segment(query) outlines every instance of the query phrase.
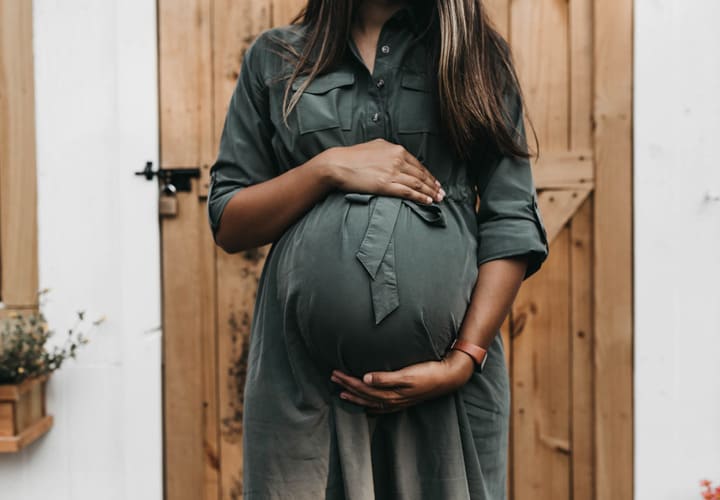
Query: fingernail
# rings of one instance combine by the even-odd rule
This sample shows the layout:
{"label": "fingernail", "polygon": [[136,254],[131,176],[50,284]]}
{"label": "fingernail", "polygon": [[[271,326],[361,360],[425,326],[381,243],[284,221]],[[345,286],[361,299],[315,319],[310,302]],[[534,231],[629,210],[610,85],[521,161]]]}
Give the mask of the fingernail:
{"label": "fingernail", "polygon": [[426,202],[429,204],[433,202],[433,199],[429,196],[426,197]]}
{"label": "fingernail", "polygon": [[364,383],[369,384],[373,383],[372,382],[372,375],[370,374],[366,374],[363,378]]}
{"label": "fingernail", "polygon": [[439,188],[441,185],[441,184],[436,178],[435,183]]}
{"label": "fingernail", "polygon": [[348,398],[346,393],[342,393],[341,391],[340,395],[340,399],[341,398],[345,400],[349,399]]}
{"label": "fingernail", "polygon": [[446,194],[446,193],[443,188],[440,188],[440,192],[443,198]]}

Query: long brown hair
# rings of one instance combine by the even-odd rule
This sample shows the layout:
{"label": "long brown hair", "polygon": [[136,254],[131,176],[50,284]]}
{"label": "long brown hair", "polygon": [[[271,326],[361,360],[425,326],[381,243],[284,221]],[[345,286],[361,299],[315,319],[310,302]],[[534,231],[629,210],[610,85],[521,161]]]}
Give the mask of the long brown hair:
{"label": "long brown hair", "polygon": [[[458,154],[465,157],[478,140],[498,153],[526,158],[532,156],[528,146],[521,136],[511,116],[507,96],[517,96],[521,105],[524,100],[509,45],[499,33],[489,18],[483,0],[408,0],[420,4],[427,12],[426,40],[437,75],[437,89],[443,126]],[[294,61],[293,70],[286,84],[283,101],[283,118],[285,122],[307,86],[315,76],[332,69],[343,59],[355,14],[362,0],[308,0],[305,6],[289,23],[304,27],[303,45],[299,50],[290,43],[277,39],[285,52],[285,57]],[[308,75],[306,81],[290,96],[292,84],[299,75]],[[533,133],[537,150],[537,136],[533,127]]]}

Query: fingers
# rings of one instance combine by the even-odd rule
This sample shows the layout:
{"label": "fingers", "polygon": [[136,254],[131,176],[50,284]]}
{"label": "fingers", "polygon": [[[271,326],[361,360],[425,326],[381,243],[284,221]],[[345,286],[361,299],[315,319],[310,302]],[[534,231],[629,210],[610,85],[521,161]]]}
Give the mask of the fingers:
{"label": "fingers", "polygon": [[357,394],[352,392],[347,391],[341,393],[340,396],[343,399],[354,403],[359,405],[368,407],[373,409],[377,411],[385,411],[388,409],[388,405],[383,402],[378,400],[368,399],[361,396]]}
{"label": "fingers", "polygon": [[401,388],[399,387],[410,388],[411,386],[408,376],[403,369],[390,372],[373,372],[365,374],[363,378],[363,382],[370,386],[380,388]]}
{"label": "fingers", "polygon": [[437,191],[441,188],[441,184],[423,164],[412,154],[405,150],[404,151],[404,161],[416,170],[415,175],[428,185],[433,191]]}
{"label": "fingers", "polygon": [[349,392],[341,392],[341,398],[347,401],[349,401],[358,405],[366,407],[366,412],[371,415],[387,414],[399,411],[412,406],[412,403],[408,402],[399,403],[376,401],[378,400],[370,400]]}
{"label": "fingers", "polygon": [[336,370],[331,377],[331,380],[344,388],[352,397],[368,402],[367,406],[374,406],[381,407],[377,404],[394,405],[401,404],[407,402],[407,398],[396,390],[388,389],[379,389],[368,385],[358,378],[352,377]]}
{"label": "fingers", "polygon": [[416,157],[403,148],[403,160],[400,171],[403,179],[401,182],[414,190],[419,191],[429,196],[434,200],[441,201],[445,193],[439,182],[426,167],[419,162]]}
{"label": "fingers", "polygon": [[407,197],[425,203],[432,203],[432,200],[441,201],[444,195],[440,182],[433,175],[419,160],[404,147],[398,144],[392,144],[388,146],[392,148],[390,157],[392,169],[394,170],[393,181],[406,187],[413,191],[425,196],[425,198],[418,198],[416,193],[411,193],[404,187],[400,189],[406,193],[399,196]]}
{"label": "fingers", "polygon": [[340,397],[345,400],[366,407],[367,412],[370,414],[385,414],[399,411],[413,405],[413,402],[409,401],[385,401],[373,399],[369,399],[351,391],[346,391],[340,392]]}
{"label": "fingers", "polygon": [[435,200],[440,201],[441,199],[437,190],[434,191],[430,188],[418,178],[408,174],[402,173],[396,175],[395,179],[390,184],[389,189],[397,196],[408,198],[420,203],[429,204]]}

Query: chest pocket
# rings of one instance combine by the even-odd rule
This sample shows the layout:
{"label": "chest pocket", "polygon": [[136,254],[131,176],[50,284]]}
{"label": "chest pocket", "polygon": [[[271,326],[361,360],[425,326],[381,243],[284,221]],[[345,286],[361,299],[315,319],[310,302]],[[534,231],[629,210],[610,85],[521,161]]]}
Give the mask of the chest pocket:
{"label": "chest pocket", "polygon": [[[303,134],[327,129],[338,128],[345,130],[351,130],[352,114],[354,102],[354,90],[355,76],[353,72],[347,71],[335,71],[315,77],[304,91],[296,106],[299,132]],[[296,92],[308,77],[301,76],[294,81],[291,88]]]}
{"label": "chest pocket", "polygon": [[427,74],[406,72],[401,77],[399,99],[399,108],[397,120],[397,133],[402,134],[425,133],[435,134],[439,133],[439,115],[433,95],[432,81]]}

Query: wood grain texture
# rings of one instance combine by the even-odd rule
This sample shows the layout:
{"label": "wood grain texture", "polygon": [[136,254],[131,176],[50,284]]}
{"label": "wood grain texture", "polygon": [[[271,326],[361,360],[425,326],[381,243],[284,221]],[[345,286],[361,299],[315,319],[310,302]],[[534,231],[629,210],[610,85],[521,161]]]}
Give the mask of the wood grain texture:
{"label": "wood grain texture", "polygon": [[[206,226],[206,207],[202,199],[197,199],[194,210],[198,211],[196,220],[201,236],[198,242],[198,260],[200,276],[204,284],[198,291],[199,308],[198,317],[203,326],[197,333],[201,335],[202,379],[203,383],[202,392],[203,417],[202,421],[203,437],[204,483],[203,498],[210,500],[221,498],[220,479],[221,470],[220,430],[219,413],[220,409],[219,390],[220,384],[219,357],[219,345],[216,310],[217,298],[217,281],[214,257],[217,248]],[[200,178],[196,182],[197,193],[201,191]]]}
{"label": "wood grain texture", "polygon": [[533,163],[533,175],[537,189],[592,189],[594,184],[593,150],[577,150],[573,151],[554,152],[541,155],[539,159]]}
{"label": "wood grain texture", "polygon": [[597,417],[596,422],[596,500],[630,500],[633,495],[633,377],[632,244],[632,64],[632,2],[628,0],[599,0],[594,2],[594,87],[596,191],[595,195],[594,260],[594,314],[596,383],[595,392]]}
{"label": "wood grain texture", "polygon": [[569,0],[569,41],[570,111],[570,127],[569,148],[574,149],[591,149],[593,145],[592,128],[593,104],[592,94],[593,90],[593,33],[592,0]]}
{"label": "wood grain texture", "polygon": [[510,33],[510,0],[485,0],[483,3],[486,8],[490,18],[493,23],[503,37],[508,38]]}
{"label": "wood grain texture", "polygon": [[32,307],[38,305],[37,194],[35,113],[32,14],[32,1],[0,0],[0,301],[8,308]]}
{"label": "wood grain texture", "polygon": [[46,385],[50,375],[46,374],[26,380],[18,384],[10,384],[0,385],[0,453],[7,453],[16,452],[40,437],[50,429],[54,418],[46,413],[45,401],[46,393]]}
{"label": "wood grain texture", "polygon": [[[527,103],[526,116],[535,126],[542,152],[554,152],[569,150],[569,102],[568,19],[569,13],[567,1],[547,0],[516,0],[511,3],[510,38],[516,61],[517,69]],[[531,129],[527,127],[529,139],[532,146]]]}
{"label": "wood grain texture", "polygon": [[[206,208],[195,191],[177,193],[178,217],[162,217],[163,327],[165,446],[165,485],[168,499],[219,499],[219,469],[217,401],[217,352],[215,322],[214,246],[207,225]],[[161,148],[160,162],[163,168],[200,166],[205,169],[213,160],[212,137],[212,57],[211,50],[212,0],[161,0],[158,4],[159,27],[160,103]],[[198,181],[193,179],[193,187],[199,190]]]}
{"label": "wood grain texture", "polygon": [[552,244],[550,254],[541,272],[526,280],[513,307],[514,329],[513,333],[512,412],[513,452],[513,490],[515,499],[543,499],[553,500],[569,498],[570,448],[569,412],[570,408],[570,345],[569,328],[570,306],[567,293],[570,283],[569,250],[569,229],[564,229]]}
{"label": "wood grain texture", "polygon": [[210,498],[205,491],[207,463],[216,444],[208,441],[206,425],[206,407],[208,403],[206,369],[205,363],[208,355],[208,337],[214,334],[213,321],[206,315],[213,310],[208,305],[208,294],[212,293],[213,282],[212,275],[208,275],[205,259],[210,257],[205,249],[208,237],[206,215],[195,193],[177,193],[179,209],[179,217],[162,219],[163,248],[162,252],[163,292],[163,340],[166,488],[168,498],[193,500]]}
{"label": "wood grain texture", "polygon": [[158,11],[160,115],[161,164],[165,167],[197,167],[211,163],[215,154],[213,150],[212,103],[212,61],[211,52],[212,0],[158,0]]}
{"label": "wood grain texture", "polygon": [[26,428],[17,435],[10,437],[0,437],[0,453],[14,453],[19,451],[39,438],[50,430],[53,424],[54,416],[48,415],[43,417],[32,425]]}
{"label": "wood grain texture", "polygon": [[217,304],[218,316],[220,393],[221,468],[222,498],[240,498],[242,491],[242,475],[243,471],[242,440],[243,397],[251,326],[259,279],[269,247],[267,246],[231,255],[217,249],[217,283],[218,291]]}
{"label": "wood grain texture", "polygon": [[592,295],[593,290],[592,269],[592,249],[593,215],[592,196],[584,200],[570,224],[570,294],[571,314],[570,318],[571,336],[571,429],[572,454],[571,471],[572,499],[592,499],[594,495],[594,383]]}
{"label": "wood grain texture", "polygon": [[14,402],[0,400],[0,437],[12,437],[15,433],[15,406]]}
{"label": "wood grain texture", "polygon": [[570,190],[544,190],[538,196],[538,204],[543,217],[546,229],[548,241],[552,242],[569,222],[575,214],[578,208],[587,197],[590,191],[585,189],[574,189]]}
{"label": "wood grain texture", "polygon": [[272,12],[271,20],[272,26],[282,26],[288,23],[301,9],[308,1],[303,0],[269,0]]}

